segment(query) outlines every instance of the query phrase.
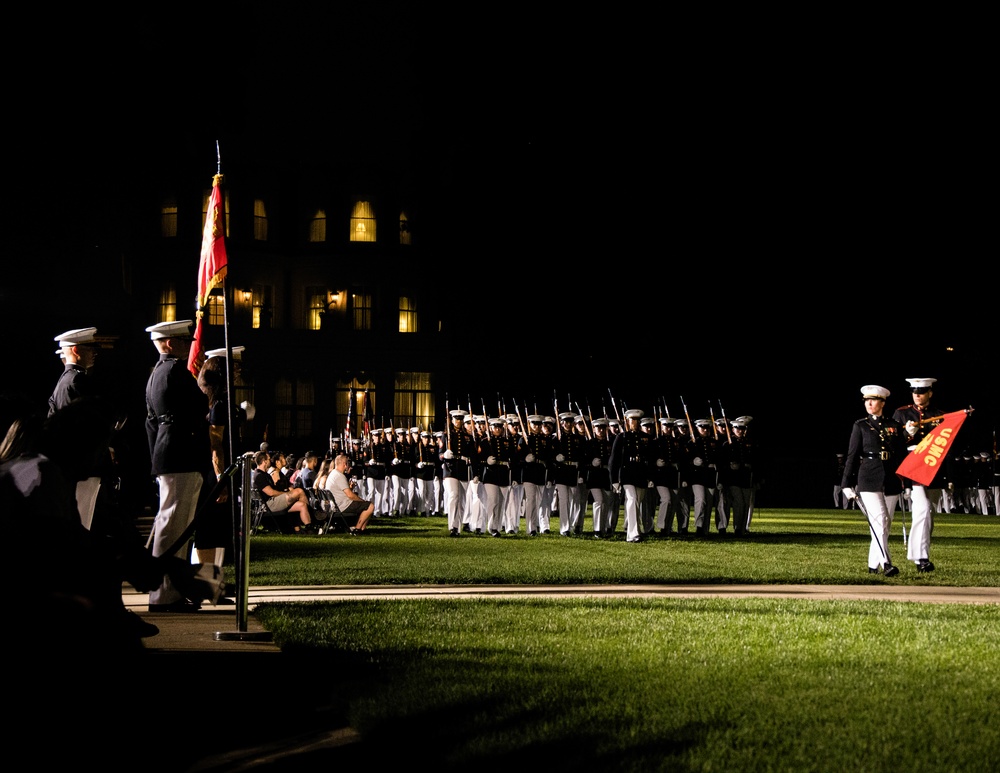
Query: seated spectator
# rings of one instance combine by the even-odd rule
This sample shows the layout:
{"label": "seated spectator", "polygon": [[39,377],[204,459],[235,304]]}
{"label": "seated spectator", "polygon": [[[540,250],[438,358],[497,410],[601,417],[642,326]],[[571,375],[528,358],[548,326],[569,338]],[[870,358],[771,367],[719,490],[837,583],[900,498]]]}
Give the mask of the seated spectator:
{"label": "seated spectator", "polygon": [[307,451],[303,459],[303,465],[299,471],[297,480],[293,481],[293,485],[306,489],[313,488],[315,482],[316,470],[319,460],[315,451]]}
{"label": "seated spectator", "polygon": [[[296,533],[305,533],[315,531],[316,527],[309,506],[308,497],[304,489],[299,488],[279,489],[276,485],[273,477],[268,471],[273,468],[272,461],[267,451],[259,451],[253,456],[256,470],[253,474],[253,487],[257,492],[268,511],[274,514],[286,513],[289,517],[288,528]],[[298,516],[298,524],[290,516]]]}
{"label": "seated spectator", "polygon": [[282,468],[282,472],[289,482],[289,486],[294,486],[303,465],[304,459],[289,455],[286,459],[286,464]]}
{"label": "seated spectator", "polygon": [[327,456],[319,466],[314,478],[313,489],[325,489],[329,474],[333,468],[333,458]]}
{"label": "seated spectator", "polygon": [[334,499],[338,509],[345,517],[357,514],[358,518],[356,526],[350,528],[350,534],[356,535],[365,530],[368,522],[374,513],[374,504],[361,498],[356,491],[355,487],[349,479],[351,464],[350,458],[345,453],[338,453],[334,460],[334,466],[327,480],[326,488],[333,493]]}
{"label": "seated spectator", "polygon": [[279,491],[288,491],[291,487],[286,471],[287,458],[283,451],[277,451],[270,455],[269,467],[266,472],[272,477],[272,486]]}

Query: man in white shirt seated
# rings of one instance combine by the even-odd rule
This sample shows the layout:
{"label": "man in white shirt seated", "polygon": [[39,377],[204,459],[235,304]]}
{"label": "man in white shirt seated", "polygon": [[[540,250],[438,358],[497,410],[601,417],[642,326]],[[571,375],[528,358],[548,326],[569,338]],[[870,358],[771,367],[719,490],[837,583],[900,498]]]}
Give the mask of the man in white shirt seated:
{"label": "man in white shirt seated", "polygon": [[357,525],[350,528],[350,534],[356,535],[365,530],[368,522],[374,512],[374,503],[361,498],[354,489],[348,476],[351,466],[350,458],[345,453],[338,453],[334,461],[334,467],[327,479],[326,488],[333,493],[335,503],[340,513],[346,517],[352,515],[358,515]]}

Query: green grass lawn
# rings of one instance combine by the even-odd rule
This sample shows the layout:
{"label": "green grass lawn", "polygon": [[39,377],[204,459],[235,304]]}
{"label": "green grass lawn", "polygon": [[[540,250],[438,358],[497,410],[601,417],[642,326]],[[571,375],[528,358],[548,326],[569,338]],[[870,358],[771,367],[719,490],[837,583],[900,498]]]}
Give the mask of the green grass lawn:
{"label": "green grass lawn", "polygon": [[[997,605],[750,599],[534,599],[362,601],[262,604],[253,612],[295,663],[308,666],[318,701],[329,708],[322,722],[349,724],[361,732],[362,742],[337,752],[337,763],[387,767],[401,760],[448,770],[797,771],[993,771],[1000,756],[1000,590]],[[764,510],[755,515],[752,537],[627,542],[545,536],[447,538],[444,519],[378,519],[365,536],[288,537],[263,535],[251,539],[250,584],[579,583],[818,583],[970,585],[1000,587],[1000,519],[960,515],[938,516],[930,554],[939,569],[919,576],[907,561],[898,523],[891,546],[903,571],[894,579],[866,574],[867,525],[857,512]]]}

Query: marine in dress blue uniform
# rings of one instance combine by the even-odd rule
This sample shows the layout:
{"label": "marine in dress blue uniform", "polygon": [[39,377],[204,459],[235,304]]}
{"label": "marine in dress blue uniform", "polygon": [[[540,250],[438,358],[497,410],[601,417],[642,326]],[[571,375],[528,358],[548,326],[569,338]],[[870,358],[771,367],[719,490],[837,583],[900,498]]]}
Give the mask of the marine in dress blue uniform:
{"label": "marine in dress blue uniform", "polygon": [[[147,415],[145,424],[151,459],[151,472],[159,486],[159,508],[152,527],[152,552],[154,556],[164,555],[182,536],[194,519],[211,454],[207,416],[207,400],[187,366],[188,353],[191,345],[191,320],[159,323],[146,328],[160,355],[147,382],[145,396]],[[173,584],[169,576],[165,576],[162,584],[149,594],[149,611],[161,611],[186,608],[184,596]],[[174,552],[178,557],[187,559],[187,545],[180,545]]]}
{"label": "marine in dress blue uniform", "polygon": [[902,482],[895,472],[906,453],[905,432],[900,422],[882,415],[886,398],[890,395],[889,390],[878,385],[865,385],[861,390],[868,415],[854,423],[847,452],[842,488],[846,496],[860,499],[865,511],[871,534],[868,556],[869,573],[878,573],[880,566],[886,577],[897,575],[900,569],[892,564],[888,540],[893,514],[902,490]]}

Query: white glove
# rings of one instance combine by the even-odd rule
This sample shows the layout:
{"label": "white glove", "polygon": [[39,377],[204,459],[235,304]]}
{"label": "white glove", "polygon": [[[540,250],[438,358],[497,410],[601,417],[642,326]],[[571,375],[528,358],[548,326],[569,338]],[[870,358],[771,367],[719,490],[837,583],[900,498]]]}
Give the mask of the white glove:
{"label": "white glove", "polygon": [[487,459],[487,464],[490,465],[495,465],[497,460],[496,461],[496,457],[491,455]]}
{"label": "white glove", "polygon": [[394,465],[398,465],[400,462],[401,461],[397,458],[393,458],[392,462],[390,462]]}
{"label": "white glove", "polygon": [[692,462],[694,466],[698,467],[702,466],[703,462],[702,458],[700,457],[695,457]]}
{"label": "white glove", "polygon": [[655,483],[652,481],[648,481],[647,486],[647,488],[655,488]]}
{"label": "white glove", "polygon": [[688,487],[688,481],[687,483],[686,481],[681,483],[681,487],[684,488]]}
{"label": "white glove", "polygon": [[578,477],[577,484],[581,486],[584,482],[583,476],[581,475],[579,476]]}
{"label": "white glove", "polygon": [[531,463],[535,462],[535,456],[530,453],[526,455],[525,460],[526,463]]}
{"label": "white glove", "polygon": [[656,466],[659,468],[665,467],[666,463],[664,459],[657,459],[656,462]]}
{"label": "white glove", "polygon": [[422,469],[425,465],[425,463],[421,461],[417,463],[416,466],[418,469]]}
{"label": "white glove", "polygon": [[849,499],[854,500],[857,496],[857,494],[853,488],[849,487],[843,487],[842,490],[843,495]]}
{"label": "white glove", "polygon": [[565,461],[565,457],[564,455],[560,453],[555,458],[556,461],[561,463]]}
{"label": "white glove", "polygon": [[740,464],[736,462],[731,462],[730,465],[731,470],[735,471],[740,469]]}
{"label": "white glove", "polygon": [[471,482],[475,484],[479,484],[480,483],[480,479],[478,475],[476,476],[474,476]]}
{"label": "white glove", "polygon": [[444,455],[444,459],[450,460],[455,458],[454,452],[449,449],[445,451]]}
{"label": "white glove", "polygon": [[917,444],[915,444],[907,446],[906,450],[911,452],[915,450],[918,447]]}
{"label": "white glove", "polygon": [[555,484],[551,481],[547,481],[545,485],[546,488],[552,488],[554,485]]}
{"label": "white glove", "polygon": [[908,435],[913,436],[917,433],[918,426],[916,422],[911,420],[905,424],[905,429]]}
{"label": "white glove", "polygon": [[621,491],[621,484],[617,482],[616,482],[612,484],[612,488],[615,493],[620,493]]}
{"label": "white glove", "polygon": [[369,459],[371,460],[368,460],[367,464],[371,466],[376,464],[376,461],[373,459]]}
{"label": "white glove", "polygon": [[595,467],[601,467],[601,459],[596,457],[592,460],[592,466]]}

